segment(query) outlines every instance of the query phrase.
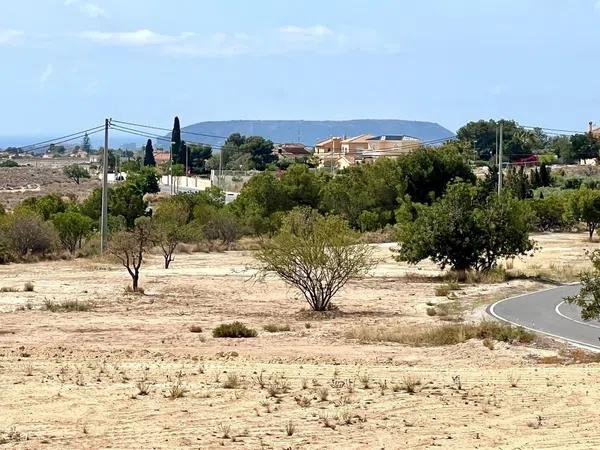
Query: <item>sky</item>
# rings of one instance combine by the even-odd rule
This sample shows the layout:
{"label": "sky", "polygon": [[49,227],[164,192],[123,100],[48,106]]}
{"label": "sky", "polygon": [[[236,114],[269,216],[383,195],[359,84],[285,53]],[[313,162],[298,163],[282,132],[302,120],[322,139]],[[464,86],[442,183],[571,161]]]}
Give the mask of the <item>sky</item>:
{"label": "sky", "polygon": [[177,114],[183,126],[205,120],[276,119],[334,120],[372,118],[435,121],[453,131],[468,121],[486,118],[512,118],[524,125],[585,131],[589,120],[600,123],[599,55],[600,29],[600,0],[583,0],[161,0],[0,0],[0,136],[55,136],[101,125],[105,118],[169,127]]}

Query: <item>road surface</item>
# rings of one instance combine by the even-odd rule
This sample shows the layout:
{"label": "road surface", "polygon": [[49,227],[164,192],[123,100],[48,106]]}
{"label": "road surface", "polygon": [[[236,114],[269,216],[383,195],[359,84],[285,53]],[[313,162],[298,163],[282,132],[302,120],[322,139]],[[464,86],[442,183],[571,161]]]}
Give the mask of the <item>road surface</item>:
{"label": "road surface", "polygon": [[565,296],[576,295],[580,289],[580,284],[571,284],[501,300],[488,307],[488,311],[493,317],[552,337],[593,351],[600,352],[600,321],[584,321],[580,316],[580,308],[576,306],[567,304],[563,300]]}

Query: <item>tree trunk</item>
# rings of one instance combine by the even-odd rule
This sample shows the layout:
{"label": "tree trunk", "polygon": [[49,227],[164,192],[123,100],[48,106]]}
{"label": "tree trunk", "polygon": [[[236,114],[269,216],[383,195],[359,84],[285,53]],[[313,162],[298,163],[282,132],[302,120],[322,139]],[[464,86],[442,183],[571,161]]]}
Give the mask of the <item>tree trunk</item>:
{"label": "tree trunk", "polygon": [[595,228],[592,224],[588,225],[589,237],[589,238],[590,243],[593,239],[593,234],[595,230]]}
{"label": "tree trunk", "polygon": [[133,275],[132,276],[132,288],[133,292],[138,292],[138,287],[139,275],[137,272]]}
{"label": "tree trunk", "polygon": [[172,260],[170,256],[171,255],[165,255],[164,258],[164,268],[167,269],[169,268],[170,263]]}

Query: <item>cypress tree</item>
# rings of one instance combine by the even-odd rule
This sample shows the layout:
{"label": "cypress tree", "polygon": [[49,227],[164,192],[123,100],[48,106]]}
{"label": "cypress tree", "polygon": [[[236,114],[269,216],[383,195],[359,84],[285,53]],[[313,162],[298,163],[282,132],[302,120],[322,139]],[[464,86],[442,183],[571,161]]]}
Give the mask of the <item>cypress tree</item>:
{"label": "cypress tree", "polygon": [[181,161],[181,137],[180,122],[177,116],[174,119],[174,124],[172,132],[172,139],[171,137],[172,145],[172,158],[174,164],[178,164],[185,163]]}
{"label": "cypress tree", "polygon": [[546,165],[545,163],[542,163],[540,167],[540,185],[544,187],[549,186],[550,186],[551,182],[550,170]]}
{"label": "cypress tree", "polygon": [[144,166],[156,166],[156,163],[155,158],[153,152],[153,147],[151,139],[148,139],[148,140],[145,147],[144,162]]}

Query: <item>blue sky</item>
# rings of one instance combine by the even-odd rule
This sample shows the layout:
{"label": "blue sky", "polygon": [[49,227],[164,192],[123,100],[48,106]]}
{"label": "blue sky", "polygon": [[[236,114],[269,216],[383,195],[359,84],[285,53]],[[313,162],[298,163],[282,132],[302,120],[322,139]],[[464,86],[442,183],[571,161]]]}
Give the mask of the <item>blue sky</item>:
{"label": "blue sky", "polygon": [[105,117],[170,127],[173,115],[179,115],[183,125],[206,120],[249,119],[322,119],[391,118],[435,121],[453,130],[470,120],[494,117],[514,118],[525,125],[540,125],[554,128],[585,129],[589,119],[600,123],[600,95],[599,84],[600,0],[319,0],[288,1],[262,0],[1,0],[0,31],[0,100],[0,136],[51,136],[99,125]]}

